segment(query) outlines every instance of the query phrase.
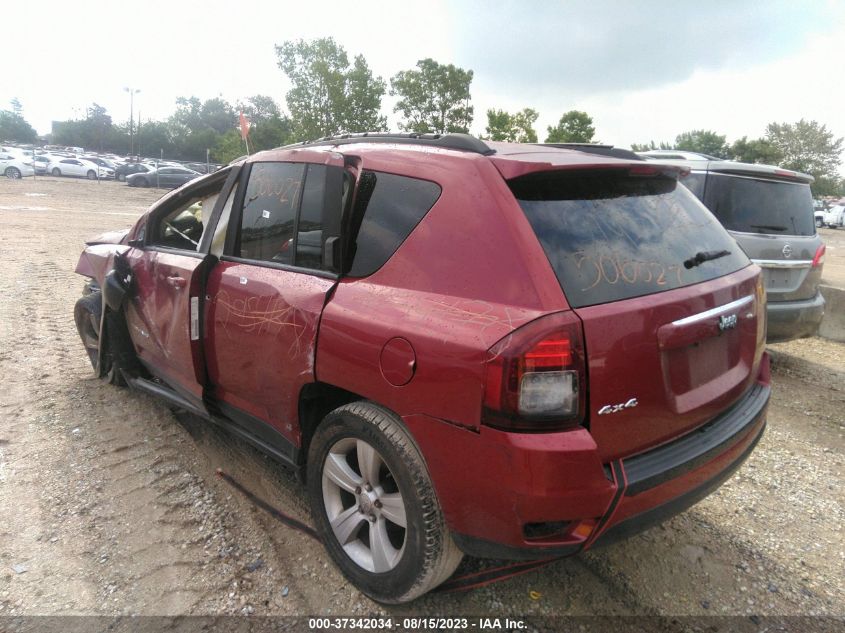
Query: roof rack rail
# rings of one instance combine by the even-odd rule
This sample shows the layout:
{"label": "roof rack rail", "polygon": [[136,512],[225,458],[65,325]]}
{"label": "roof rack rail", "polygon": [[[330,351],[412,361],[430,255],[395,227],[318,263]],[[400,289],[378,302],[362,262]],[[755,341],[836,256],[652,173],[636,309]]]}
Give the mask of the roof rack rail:
{"label": "roof rack rail", "polygon": [[367,133],[345,134],[324,137],[320,139],[287,145],[285,149],[317,146],[329,144],[336,145],[343,145],[361,143],[400,143],[429,146],[488,155],[495,154],[495,150],[479,139],[468,134],[456,133],[436,134],[365,132]]}
{"label": "roof rack rail", "polygon": [[580,151],[587,153],[623,159],[644,161],[645,159],[632,151],[615,147],[608,144],[584,143],[536,143],[535,145]]}

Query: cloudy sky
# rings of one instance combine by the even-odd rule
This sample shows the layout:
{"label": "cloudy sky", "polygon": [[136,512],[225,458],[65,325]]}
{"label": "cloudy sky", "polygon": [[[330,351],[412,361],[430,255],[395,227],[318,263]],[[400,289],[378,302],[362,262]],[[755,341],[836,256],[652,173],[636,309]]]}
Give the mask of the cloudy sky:
{"label": "cloudy sky", "polygon": [[[23,104],[24,115],[40,133],[49,133],[51,121],[83,116],[86,106],[97,101],[117,120],[129,119],[128,85],[141,90],[134,101],[144,120],[168,117],[178,96],[223,97],[232,102],[258,93],[271,95],[283,106],[289,83],[276,65],[274,45],[291,39],[333,36],[351,55],[364,54],[374,73],[386,78],[426,57],[473,70],[474,133],[484,133],[487,107],[514,110],[531,107],[539,111],[538,133],[543,140],[546,128],[570,109],[586,110],[594,119],[599,140],[621,146],[636,142],[671,140],[681,131],[705,128],[734,138],[762,136],[767,122],[813,119],[826,124],[837,136],[845,136],[845,3],[841,0],[682,0],[671,3],[660,0],[463,0],[314,2],[203,1],[89,2],[80,0],[4,3],[2,35],[5,63],[0,79],[0,109],[16,96]],[[387,96],[382,108],[391,111],[395,101]]]}

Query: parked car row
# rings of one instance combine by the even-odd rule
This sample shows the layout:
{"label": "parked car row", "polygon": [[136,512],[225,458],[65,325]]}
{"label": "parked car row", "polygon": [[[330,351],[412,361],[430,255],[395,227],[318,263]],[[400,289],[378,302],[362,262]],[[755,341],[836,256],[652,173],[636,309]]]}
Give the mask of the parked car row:
{"label": "parked car row", "polygon": [[[86,153],[80,147],[47,146],[43,149],[28,147],[0,146],[0,155],[4,156],[4,165],[0,173],[9,178],[19,178],[35,174],[44,175],[82,177],[92,179],[114,179],[126,182],[132,186],[143,186],[173,188],[205,173],[216,171],[222,165],[201,163],[183,163],[131,157],[122,157],[111,154],[101,155]],[[132,174],[147,174],[144,176],[129,180]]]}
{"label": "parked car row", "polygon": [[50,161],[46,166],[46,173],[53,176],[65,176],[82,177],[92,180],[113,178],[114,174],[114,169],[100,165],[92,160],[75,158],[59,158]]}
{"label": "parked car row", "polygon": [[607,146],[511,144],[481,141],[466,135],[380,135],[342,137],[260,153],[188,183],[155,203],[128,232],[94,238],[86,247],[75,270],[89,281],[75,308],[76,324],[96,375],[154,395],[223,427],[298,472],[306,483],[314,528],[339,569],[358,589],[382,603],[409,602],[449,578],[465,554],[500,559],[543,559],[571,555],[630,536],[689,507],[722,484],[752,452],[765,430],[771,387],[766,341],[768,289],[773,337],[787,337],[790,322],[776,311],[795,315],[792,336],[804,336],[817,312],[813,304],[807,318],[792,304],[813,303],[824,251],[814,226],[807,175],[696,157],[641,156]]}

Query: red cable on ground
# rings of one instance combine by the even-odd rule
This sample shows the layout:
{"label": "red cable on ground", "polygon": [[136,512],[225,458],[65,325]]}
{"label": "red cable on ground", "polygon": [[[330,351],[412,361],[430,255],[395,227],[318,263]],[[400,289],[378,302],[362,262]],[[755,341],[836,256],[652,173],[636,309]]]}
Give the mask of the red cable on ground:
{"label": "red cable on ground", "polygon": [[[435,589],[436,592],[451,592],[464,591],[477,588],[518,576],[543,567],[559,559],[559,557],[539,560],[529,561],[521,561],[506,565],[483,570],[452,578]],[[231,476],[218,468],[215,473],[256,505],[287,526],[296,529],[321,543],[321,539],[314,528],[282,512],[265,501],[246,488]]]}

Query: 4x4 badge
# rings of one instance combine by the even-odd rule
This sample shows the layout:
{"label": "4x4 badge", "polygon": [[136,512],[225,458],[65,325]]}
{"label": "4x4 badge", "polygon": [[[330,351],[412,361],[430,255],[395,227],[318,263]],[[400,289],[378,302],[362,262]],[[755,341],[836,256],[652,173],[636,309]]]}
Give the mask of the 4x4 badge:
{"label": "4x4 badge", "polygon": [[603,415],[620,412],[622,410],[636,407],[638,404],[638,400],[635,398],[630,398],[627,402],[613,405],[606,405],[602,407],[598,410],[598,415]]}

